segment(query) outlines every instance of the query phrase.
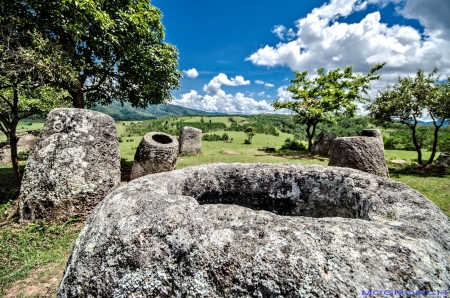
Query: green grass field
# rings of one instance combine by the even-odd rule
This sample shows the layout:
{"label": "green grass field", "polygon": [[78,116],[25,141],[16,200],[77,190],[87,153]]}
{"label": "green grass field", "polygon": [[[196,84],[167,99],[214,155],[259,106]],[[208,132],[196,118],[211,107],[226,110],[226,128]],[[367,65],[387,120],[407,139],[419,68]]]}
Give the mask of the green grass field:
{"label": "green grass field", "polygon": [[[0,221],[2,225],[0,229],[0,297],[6,294],[12,297],[54,297],[61,276],[76,237],[82,226],[82,222],[69,222],[62,224],[51,224],[44,221],[26,225],[20,225],[11,221],[6,223],[5,219],[16,209],[18,189],[14,185],[11,165],[0,165]],[[278,136],[257,134],[253,137],[250,145],[243,144],[247,136],[244,132],[224,131],[217,131],[209,134],[219,134],[227,133],[232,142],[216,141],[202,141],[202,152],[197,156],[180,156],[177,169],[208,163],[294,163],[328,165],[328,158],[312,156],[304,152],[280,151],[272,153],[257,150],[262,147],[274,147],[279,149],[286,139],[294,137],[289,134],[282,133]],[[401,159],[414,164],[417,160],[416,151],[386,150],[386,159],[390,168],[396,171],[390,173],[392,179],[406,184],[420,192],[432,201],[446,214],[450,217],[450,175],[441,177],[425,175],[401,170],[403,166],[395,166],[388,162],[394,159]],[[130,166],[134,158],[134,154],[142,136],[133,136],[129,137],[121,137],[120,147],[122,164]],[[26,121],[19,123],[19,133],[28,130],[42,129],[43,121]],[[228,117],[203,117],[204,122],[221,122],[230,125]],[[120,121],[116,123],[118,136],[124,135],[125,129],[131,122]],[[200,121],[201,117],[171,117],[170,121],[178,121],[193,122]],[[247,120],[242,117],[232,117],[240,124]],[[424,158],[428,158],[430,153],[424,151]],[[25,162],[20,163],[23,170]],[[0,140],[5,137],[0,135]]]}

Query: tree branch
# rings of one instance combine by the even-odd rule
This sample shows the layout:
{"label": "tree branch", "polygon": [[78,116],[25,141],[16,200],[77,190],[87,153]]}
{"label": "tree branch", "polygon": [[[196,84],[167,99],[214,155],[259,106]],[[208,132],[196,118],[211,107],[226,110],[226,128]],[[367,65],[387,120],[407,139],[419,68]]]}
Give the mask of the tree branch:
{"label": "tree branch", "polygon": [[6,98],[3,94],[0,94],[0,98],[4,100],[3,101],[7,103],[8,107],[9,106],[12,110],[13,106]]}

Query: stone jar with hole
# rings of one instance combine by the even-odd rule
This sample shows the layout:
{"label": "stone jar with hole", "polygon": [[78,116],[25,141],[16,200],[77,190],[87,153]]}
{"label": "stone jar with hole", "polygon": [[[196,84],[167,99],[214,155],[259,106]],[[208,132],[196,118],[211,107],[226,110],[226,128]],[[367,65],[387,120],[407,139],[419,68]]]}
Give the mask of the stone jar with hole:
{"label": "stone jar with hole", "polygon": [[86,223],[75,244],[59,287],[58,297],[321,297],[361,297],[362,291],[386,289],[447,290],[450,283],[450,220],[438,207],[418,192],[401,183],[352,169],[294,164],[209,164],[146,176],[128,183],[117,189],[99,204]]}
{"label": "stone jar with hole", "polygon": [[361,136],[369,137],[373,137],[378,139],[383,146],[384,149],[384,144],[382,134],[380,130],[378,129],[364,129],[361,134]]}
{"label": "stone jar with hole", "polygon": [[168,134],[160,132],[150,132],[143,137],[137,149],[134,159],[134,161],[130,176],[130,180],[149,174],[170,171],[174,170],[177,166],[179,149],[179,144],[176,138]]}
{"label": "stone jar with hole", "polygon": [[86,217],[98,203],[112,190],[119,185],[121,176],[119,144],[114,120],[109,116],[99,112],[81,109],[64,109],[53,109],[48,115],[40,136],[28,160],[26,165],[19,198],[19,215],[21,223],[41,219],[62,221],[70,217]]}
{"label": "stone jar with hole", "polygon": [[183,154],[188,155],[197,155],[200,153],[202,145],[202,130],[192,127],[186,126],[184,127],[183,127],[180,135],[179,144],[179,150],[181,156]]}

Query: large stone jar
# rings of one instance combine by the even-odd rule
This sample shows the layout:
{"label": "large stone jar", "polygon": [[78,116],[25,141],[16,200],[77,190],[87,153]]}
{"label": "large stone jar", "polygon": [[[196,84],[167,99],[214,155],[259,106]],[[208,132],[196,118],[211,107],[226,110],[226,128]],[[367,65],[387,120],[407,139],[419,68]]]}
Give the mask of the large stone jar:
{"label": "large stone jar", "polygon": [[447,290],[450,283],[450,219],[424,196],[405,185],[391,180],[352,169],[316,166],[272,164],[211,164],[151,175],[132,181],[117,189],[99,204],[80,233],[66,267],[59,289],[58,297],[360,297],[363,290]]}
{"label": "large stone jar", "polygon": [[373,137],[378,139],[380,141],[384,149],[384,144],[382,134],[380,130],[378,129],[364,129],[361,134],[361,136],[369,137]]}
{"label": "large stone jar", "polygon": [[330,154],[329,166],[345,167],[357,169],[369,173],[384,177],[390,177],[386,163],[383,144],[379,140],[378,138],[372,137],[343,137],[341,138],[336,138],[333,142]]}
{"label": "large stone jar", "polygon": [[180,149],[179,148],[180,154],[180,155],[184,154],[189,155],[197,155],[200,153],[202,145],[202,130],[192,127],[186,126],[182,128],[182,129],[179,141]]}
{"label": "large stone jar", "polygon": [[150,174],[174,170],[176,168],[178,160],[178,151],[179,144],[176,138],[168,134],[160,132],[150,132],[143,137],[139,145],[135,154],[134,161],[130,176],[130,180],[132,180],[145,175]]}
{"label": "large stone jar", "polygon": [[99,112],[81,109],[65,109],[53,109],[48,116],[39,138],[28,160],[26,165],[19,198],[19,214],[21,222],[33,221],[39,219],[63,221],[70,217],[86,217],[98,203],[113,189],[120,184],[120,159],[119,144],[114,120],[109,116]]}

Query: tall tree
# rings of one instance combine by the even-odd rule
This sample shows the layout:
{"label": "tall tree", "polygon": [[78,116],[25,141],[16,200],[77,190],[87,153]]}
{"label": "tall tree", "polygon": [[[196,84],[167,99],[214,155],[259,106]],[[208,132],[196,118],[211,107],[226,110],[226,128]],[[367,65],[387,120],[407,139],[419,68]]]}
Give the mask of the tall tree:
{"label": "tall tree", "polygon": [[293,95],[292,97],[293,101],[283,101],[277,100],[272,104],[275,109],[289,109],[294,112],[294,122],[306,125],[306,132],[308,140],[308,151],[311,151],[312,141],[315,135],[317,123],[335,123],[336,116],[343,116],[352,117],[355,115],[357,108],[356,102],[363,102],[369,100],[363,96],[371,86],[371,81],[380,79],[376,72],[386,64],[382,64],[377,64],[370,69],[367,75],[355,74],[352,66],[346,66],[342,72],[339,68],[327,71],[323,68],[317,69],[317,76],[308,79],[308,71],[298,72],[294,72],[295,79],[291,80],[292,85],[287,88]]}
{"label": "tall tree", "polygon": [[16,134],[16,128],[20,120],[38,114],[46,113],[53,108],[61,105],[67,97],[67,93],[47,85],[61,80],[70,81],[73,74],[61,56],[55,55],[56,51],[49,41],[36,32],[28,32],[24,33],[17,30],[17,27],[5,26],[1,22],[0,30],[0,129],[6,136],[10,143],[12,164],[16,180],[20,185],[21,175],[18,164],[17,151],[18,138]]}
{"label": "tall tree", "polygon": [[418,164],[424,165],[422,154],[422,143],[419,138],[418,123],[424,117],[431,118],[434,128],[431,156],[425,163],[430,165],[433,161],[436,153],[440,128],[450,119],[450,77],[445,81],[439,81],[440,76],[436,67],[431,73],[425,74],[422,70],[418,70],[415,77],[410,77],[398,78],[396,83],[379,92],[376,98],[369,106],[370,116],[375,119],[387,121],[397,121],[405,125],[411,129],[411,138],[418,156]]}
{"label": "tall tree", "polygon": [[12,0],[4,0],[17,10],[26,12],[26,20],[59,46],[69,58],[70,66],[77,71],[76,81],[55,82],[56,86],[64,88],[69,93],[76,108],[90,107],[98,104],[105,105],[117,100],[122,103],[128,101],[135,107],[145,107],[149,104],[165,103],[171,99],[170,91],[179,87],[180,72],[178,69],[178,50],[172,45],[164,42],[164,28],[161,22],[162,13],[147,0],[105,0],[101,1],[81,0],[48,1],[36,0],[16,1]]}

